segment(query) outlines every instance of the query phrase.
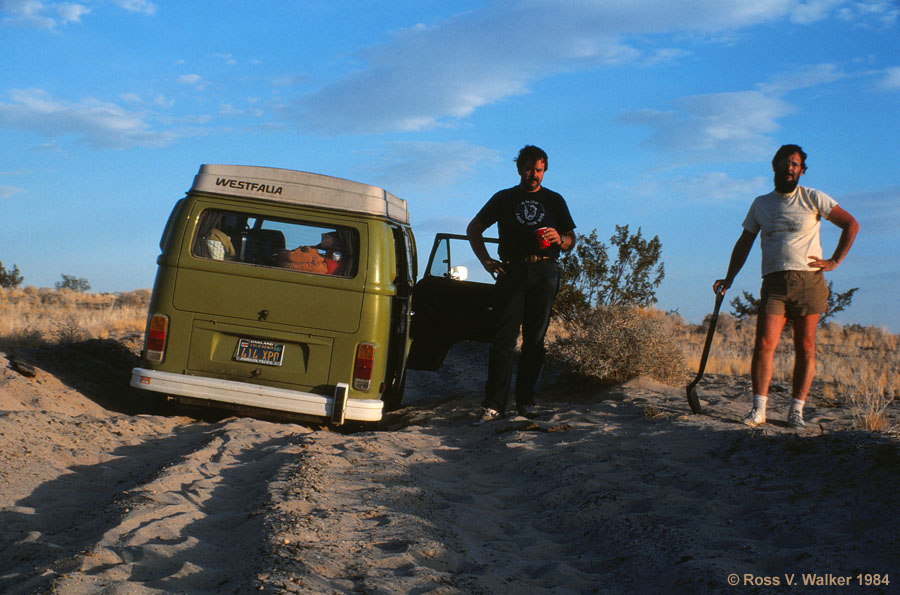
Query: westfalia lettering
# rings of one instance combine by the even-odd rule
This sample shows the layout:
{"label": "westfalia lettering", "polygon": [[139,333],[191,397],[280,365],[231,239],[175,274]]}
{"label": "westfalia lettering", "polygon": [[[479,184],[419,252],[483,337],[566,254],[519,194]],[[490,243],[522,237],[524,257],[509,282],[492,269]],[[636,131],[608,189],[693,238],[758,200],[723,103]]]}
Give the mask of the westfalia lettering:
{"label": "westfalia lettering", "polygon": [[283,191],[283,187],[257,183],[243,180],[223,178],[216,178],[216,185],[226,187],[242,190],[248,190],[252,192],[256,192],[274,195],[280,195]]}

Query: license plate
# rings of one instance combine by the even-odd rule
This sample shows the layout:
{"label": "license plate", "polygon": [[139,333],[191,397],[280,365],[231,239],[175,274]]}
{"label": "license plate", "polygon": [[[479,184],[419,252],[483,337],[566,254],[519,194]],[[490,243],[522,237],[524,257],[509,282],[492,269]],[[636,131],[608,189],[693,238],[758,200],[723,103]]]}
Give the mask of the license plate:
{"label": "license plate", "polygon": [[234,360],[265,365],[278,366],[282,365],[284,349],[284,344],[250,339],[245,339],[241,338],[238,342]]}

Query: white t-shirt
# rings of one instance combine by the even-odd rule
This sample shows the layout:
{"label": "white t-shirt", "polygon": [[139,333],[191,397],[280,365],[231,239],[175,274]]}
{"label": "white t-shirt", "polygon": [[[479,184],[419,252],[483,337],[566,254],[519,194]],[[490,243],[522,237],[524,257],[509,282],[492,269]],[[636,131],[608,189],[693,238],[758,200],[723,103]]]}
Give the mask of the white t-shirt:
{"label": "white t-shirt", "polygon": [[811,188],[799,186],[790,194],[782,194],[775,191],[758,197],[754,200],[743,223],[743,228],[752,234],[759,232],[762,252],[762,276],[779,271],[792,270],[810,271],[808,256],[822,257],[820,234],[820,220],[827,217],[838,203],[829,195]]}

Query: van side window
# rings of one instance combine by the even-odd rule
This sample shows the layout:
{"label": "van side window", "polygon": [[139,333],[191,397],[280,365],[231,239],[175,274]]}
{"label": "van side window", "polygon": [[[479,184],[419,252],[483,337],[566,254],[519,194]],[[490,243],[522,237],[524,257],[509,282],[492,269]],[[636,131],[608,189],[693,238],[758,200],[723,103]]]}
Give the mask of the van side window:
{"label": "van side window", "polygon": [[195,256],[217,260],[235,260],[236,255],[232,239],[226,231],[226,214],[218,211],[207,211],[201,218],[192,252]]}
{"label": "van side window", "polygon": [[[432,247],[432,251],[425,275],[428,276],[483,283],[493,283],[493,281],[473,255],[466,237],[452,234],[438,234]],[[497,253],[498,241],[494,239],[486,239],[485,246],[491,258],[498,259]]]}
{"label": "van side window", "polygon": [[359,241],[358,230],[351,228],[327,226],[312,223],[268,218],[254,214],[215,210],[209,209],[201,214],[196,230],[191,251],[194,257],[222,261],[231,261],[250,265],[281,268],[307,273],[347,277],[355,277],[358,267]]}

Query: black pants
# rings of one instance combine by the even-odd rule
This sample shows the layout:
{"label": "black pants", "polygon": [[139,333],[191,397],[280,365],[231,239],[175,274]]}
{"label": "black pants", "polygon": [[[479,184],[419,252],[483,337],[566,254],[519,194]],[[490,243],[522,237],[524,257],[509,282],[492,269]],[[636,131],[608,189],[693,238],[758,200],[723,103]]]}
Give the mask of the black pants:
{"label": "black pants", "polygon": [[521,326],[523,341],[517,375],[515,393],[517,406],[533,405],[535,388],[544,360],[545,353],[544,340],[549,324],[551,309],[559,287],[559,266],[556,260],[546,260],[533,263],[515,262],[504,265],[506,273],[498,279],[495,288],[493,309],[494,321],[494,330],[488,365],[488,374],[483,405],[501,412],[505,411],[515,358],[515,348]]}

